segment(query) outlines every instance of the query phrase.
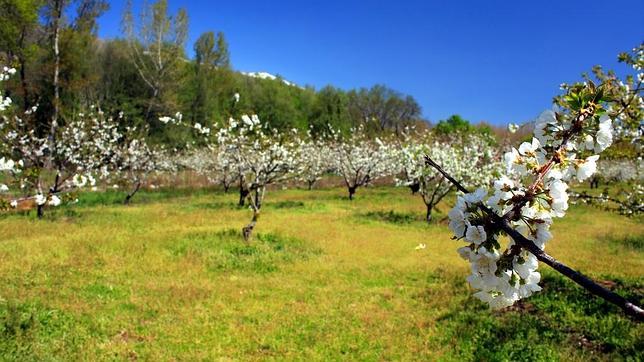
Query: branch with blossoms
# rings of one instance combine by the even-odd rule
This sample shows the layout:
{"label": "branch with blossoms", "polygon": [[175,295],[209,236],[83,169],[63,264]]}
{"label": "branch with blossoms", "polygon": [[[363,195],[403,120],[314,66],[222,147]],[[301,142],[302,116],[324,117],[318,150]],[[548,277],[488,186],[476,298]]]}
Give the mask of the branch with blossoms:
{"label": "branch with blossoms", "polygon": [[[32,116],[37,109],[37,105],[19,115],[10,113],[0,116],[0,156],[2,160],[1,171],[7,175],[7,182],[16,186],[11,191],[8,185],[0,185],[0,190],[3,194],[2,208],[8,208],[4,204],[9,200],[9,206],[13,208],[23,207],[25,203],[30,207],[35,203],[38,217],[42,217],[46,206],[59,206],[65,198],[74,200],[69,193],[75,190],[89,185],[93,187],[95,182],[94,175],[105,177],[108,172],[108,166],[114,154],[113,147],[120,136],[116,123],[110,118],[106,118],[101,110],[91,106],[87,115],[81,113],[63,120],[61,124],[51,119],[50,132],[45,136],[40,136],[36,131],[36,123]],[[0,111],[7,111],[6,105],[11,105],[10,99],[0,97]],[[13,72],[5,68],[0,74],[0,80],[6,80]]]}
{"label": "branch with blossoms", "polygon": [[[540,260],[594,294],[620,307],[627,313],[644,321],[644,312],[641,307],[608,290],[544,252],[546,242],[553,237],[549,230],[554,218],[563,217],[568,209],[568,181],[583,181],[596,172],[598,155],[592,155],[582,158],[577,158],[590,152],[600,153],[612,144],[612,121],[607,114],[606,108],[610,106],[611,85],[607,84],[597,87],[590,81],[585,87],[571,89],[564,98],[563,108],[556,112],[547,110],[536,120],[534,139],[505,154],[506,173],[494,181],[494,194],[488,198],[488,190],[480,188],[472,193],[428,156],[425,161],[440,172],[465,195],[458,197],[456,205],[449,213],[449,226],[457,240],[464,240],[468,244],[458,250],[461,257],[470,262],[472,274],[466,279],[477,292],[473,295],[496,309],[504,308],[541,290],[539,283],[541,276],[537,269]],[[503,248],[499,240],[502,234],[508,235],[512,240]]]}
{"label": "branch with blossoms", "polygon": [[623,215],[630,216],[634,216],[644,212],[644,187],[639,184],[635,184],[631,190],[619,192],[623,195],[621,198],[610,196],[607,189],[597,196],[589,194],[585,191],[580,193],[571,192],[570,196],[574,201],[590,205],[599,206],[603,207],[605,210],[616,211]]}

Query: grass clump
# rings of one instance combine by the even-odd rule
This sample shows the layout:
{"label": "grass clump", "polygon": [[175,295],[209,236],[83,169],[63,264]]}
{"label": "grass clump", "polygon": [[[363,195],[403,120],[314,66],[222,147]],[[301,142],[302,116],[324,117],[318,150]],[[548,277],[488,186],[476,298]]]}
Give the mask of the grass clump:
{"label": "grass clump", "polygon": [[244,271],[258,273],[269,273],[279,270],[280,265],[309,258],[320,253],[318,249],[309,245],[300,239],[292,238],[270,233],[264,234],[258,233],[250,243],[244,243],[240,230],[228,229],[214,233],[194,233],[181,238],[171,249],[172,254],[177,257],[193,258],[204,264],[209,271]]}

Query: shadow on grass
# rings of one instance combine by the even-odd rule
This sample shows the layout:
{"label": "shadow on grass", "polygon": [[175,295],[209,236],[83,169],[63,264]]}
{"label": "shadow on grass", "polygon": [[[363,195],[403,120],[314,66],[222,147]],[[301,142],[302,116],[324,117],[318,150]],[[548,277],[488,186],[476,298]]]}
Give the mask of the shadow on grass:
{"label": "shadow on grass", "polygon": [[[90,328],[79,328],[76,320],[71,316],[59,310],[50,309],[39,303],[32,302],[28,303],[18,303],[4,300],[0,300],[0,354],[3,360],[23,361],[28,360],[45,360],[49,358],[61,349],[69,353],[78,350],[79,341],[92,338],[89,332]],[[75,338],[63,338],[72,334]]]}
{"label": "shadow on grass", "polygon": [[358,214],[357,216],[363,219],[376,221],[388,223],[396,225],[429,225],[420,214],[411,212],[399,212],[392,210],[387,211],[379,210],[377,211],[371,211],[364,213]]}
{"label": "shadow on grass", "polygon": [[633,250],[640,251],[644,251],[644,234],[640,234],[638,235],[629,235],[622,237],[617,237],[610,235],[605,236],[605,240],[609,243],[628,248]]}
{"label": "shadow on grass", "polygon": [[306,242],[302,240],[269,233],[265,234],[260,233],[256,234],[250,243],[244,243],[241,232],[234,228],[214,233],[192,233],[184,236],[173,242],[168,251],[175,257],[193,259],[199,263],[203,263],[206,268],[211,271],[244,271],[258,273],[269,273],[279,270],[280,265],[308,259],[321,253],[320,249],[313,247]]}
{"label": "shadow on grass", "polygon": [[[140,190],[131,200],[131,205],[144,204],[161,201],[187,197],[224,194],[223,190],[214,187],[202,188],[174,188],[169,187],[165,188],[160,188],[156,190]],[[107,190],[99,192],[83,192],[78,197],[79,201],[76,205],[80,207],[90,207],[100,205],[123,205],[127,193],[123,190]]]}

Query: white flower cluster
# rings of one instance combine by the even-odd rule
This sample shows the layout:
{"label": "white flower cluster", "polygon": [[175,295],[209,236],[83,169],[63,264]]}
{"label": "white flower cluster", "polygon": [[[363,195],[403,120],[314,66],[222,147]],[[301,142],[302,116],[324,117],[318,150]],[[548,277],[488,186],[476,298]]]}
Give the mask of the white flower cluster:
{"label": "white flower cluster", "polygon": [[519,130],[520,126],[514,123],[509,123],[507,129],[508,127],[508,131],[513,134],[517,132]]}
{"label": "white flower cluster", "polygon": [[306,138],[298,140],[298,157],[296,165],[296,173],[298,180],[307,183],[309,190],[326,173],[332,169],[332,164],[329,151],[331,145],[323,138],[313,138],[309,130]]}
{"label": "white flower cluster", "polygon": [[158,118],[159,121],[164,124],[172,124],[181,125],[182,123],[183,115],[179,112],[178,112],[173,116],[175,117],[166,116],[162,116]]}
{"label": "white flower cluster", "polygon": [[[14,68],[11,68],[4,66],[1,72],[0,73],[0,82],[8,80],[16,71]],[[11,98],[7,97],[3,97],[2,93],[0,93],[0,112],[4,111],[11,106],[12,102]]]}
{"label": "white flower cluster", "polygon": [[491,196],[485,188],[479,188],[475,192],[458,197],[456,205],[449,213],[449,226],[456,238],[464,241],[468,244],[458,250],[459,254],[471,264],[471,274],[467,279],[471,286],[478,291],[474,295],[494,308],[507,307],[541,289],[538,284],[540,277],[536,256],[516,245],[512,239],[503,251],[499,241],[500,229],[492,223],[489,215],[482,211],[481,206],[485,206],[509,222],[511,226],[543,250],[546,243],[552,236],[549,230],[553,218],[564,216],[568,206],[568,182],[574,179],[583,181],[595,172],[598,155],[592,155],[581,159],[577,158],[580,153],[590,151],[601,152],[612,143],[611,120],[604,116],[598,117],[585,109],[578,117],[565,117],[565,114],[546,111],[537,119],[533,141],[522,144],[504,155],[506,174],[495,180]]}
{"label": "white flower cluster", "polygon": [[194,128],[197,132],[203,135],[207,135],[206,136],[210,134],[210,128],[203,126],[199,123],[195,123]]}

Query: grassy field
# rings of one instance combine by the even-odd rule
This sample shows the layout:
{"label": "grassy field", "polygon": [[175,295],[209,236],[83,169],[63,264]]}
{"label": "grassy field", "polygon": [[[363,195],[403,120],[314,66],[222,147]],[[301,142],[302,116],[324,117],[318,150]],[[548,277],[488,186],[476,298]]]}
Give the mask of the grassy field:
{"label": "grassy field", "polygon": [[[423,223],[424,204],[405,189],[383,188],[360,189],[354,202],[349,202],[343,189],[270,191],[252,244],[243,245],[239,229],[251,218],[249,210],[235,207],[236,195],[205,191],[141,192],[128,207],[121,205],[122,193],[86,194],[78,205],[48,212],[44,221],[35,220],[33,215],[13,215],[0,217],[0,355],[3,360],[461,360],[643,360],[644,327],[624,317],[619,310],[596,299],[542,265],[544,291],[507,311],[492,312],[473,298],[464,280],[469,267],[454,251],[461,243],[451,239],[443,218],[450,206],[442,204],[433,226]],[[574,206],[566,218],[555,222],[548,252],[641,304],[644,291],[644,223],[587,206]],[[414,250],[420,242],[428,245],[425,250]]]}

